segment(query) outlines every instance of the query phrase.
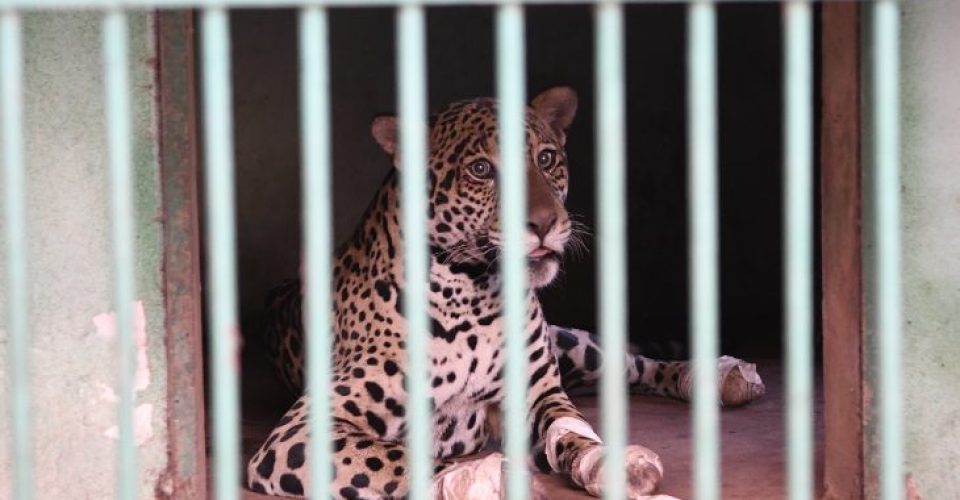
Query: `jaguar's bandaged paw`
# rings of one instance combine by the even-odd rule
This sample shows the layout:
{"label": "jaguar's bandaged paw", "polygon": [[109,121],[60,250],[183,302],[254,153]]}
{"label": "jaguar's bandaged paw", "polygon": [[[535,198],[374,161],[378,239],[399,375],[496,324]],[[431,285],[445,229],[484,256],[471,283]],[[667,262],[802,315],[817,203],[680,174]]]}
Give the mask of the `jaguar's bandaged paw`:
{"label": "jaguar's bandaged paw", "polygon": [[[434,500],[492,500],[504,498],[506,493],[504,481],[505,476],[503,469],[506,462],[503,455],[499,453],[493,453],[482,458],[457,463],[450,466],[435,476],[430,496]],[[545,488],[535,475],[531,475],[531,500],[548,500]]]}
{"label": "jaguar's bandaged paw", "polygon": [[[718,395],[721,405],[729,407],[741,406],[760,398],[765,392],[765,386],[756,370],[756,365],[730,356],[721,356],[717,362],[717,371]],[[692,368],[681,375],[678,388],[678,398],[687,401],[692,401],[692,395],[694,374]]]}
{"label": "jaguar's bandaged paw", "polygon": [[[633,445],[626,448],[627,486],[627,495],[630,500],[647,498],[657,489],[663,474],[663,466],[657,454],[642,446]],[[604,474],[604,468],[610,464],[603,464],[603,447],[598,445],[585,448],[576,456],[572,464],[571,477],[574,483],[579,485],[592,495],[601,497]]]}
{"label": "jaguar's bandaged paw", "polygon": [[658,455],[647,448],[637,445],[631,445],[626,448],[627,472],[628,479],[627,490],[628,498],[632,500],[642,498],[653,493],[660,484],[663,474],[663,466]]}
{"label": "jaguar's bandaged paw", "polygon": [[503,491],[503,476],[502,469],[503,455],[499,453],[493,453],[480,459],[460,462],[450,466],[438,474],[434,476],[431,492],[431,499],[438,500],[485,499],[500,499]]}
{"label": "jaguar's bandaged paw", "polygon": [[761,397],[765,392],[765,386],[756,369],[756,365],[730,356],[722,356],[718,361],[718,381],[720,389],[720,400],[722,405],[732,407],[744,405]]}

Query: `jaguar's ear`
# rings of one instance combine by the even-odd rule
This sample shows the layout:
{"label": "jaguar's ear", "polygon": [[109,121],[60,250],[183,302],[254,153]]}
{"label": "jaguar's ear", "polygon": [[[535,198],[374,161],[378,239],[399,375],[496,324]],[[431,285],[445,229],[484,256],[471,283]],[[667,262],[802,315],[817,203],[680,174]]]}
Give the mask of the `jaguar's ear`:
{"label": "jaguar's ear", "polygon": [[380,146],[388,155],[392,156],[396,155],[398,134],[397,133],[397,117],[390,115],[382,115],[374,118],[371,125],[371,133]]}
{"label": "jaguar's ear", "polygon": [[556,131],[561,137],[565,137],[565,132],[572,122],[575,116],[577,108],[577,94],[571,87],[561,86],[547,89],[535,97],[531,103],[531,107],[536,114]]}

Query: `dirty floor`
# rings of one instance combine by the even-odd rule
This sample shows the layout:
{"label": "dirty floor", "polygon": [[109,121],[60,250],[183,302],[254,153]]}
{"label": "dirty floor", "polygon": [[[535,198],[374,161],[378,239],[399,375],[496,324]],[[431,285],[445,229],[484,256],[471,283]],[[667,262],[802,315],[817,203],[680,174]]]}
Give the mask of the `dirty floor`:
{"label": "dirty floor", "polygon": [[[722,492],[724,499],[768,500],[785,498],[783,380],[781,367],[775,363],[759,363],[759,371],[767,386],[767,394],[755,403],[739,409],[725,409],[721,411],[721,441]],[[630,442],[644,445],[659,453],[666,470],[661,492],[683,499],[691,499],[691,439],[689,405],[671,400],[646,396],[633,396],[630,402]],[[243,443],[245,456],[252,455],[282,411],[254,410],[246,403],[243,426]],[[543,475],[541,479],[551,491],[551,500],[568,500],[592,498],[569,487],[561,477]],[[599,419],[598,399],[592,396],[580,396],[573,399],[589,421],[597,428]],[[815,449],[818,490],[821,482],[822,446],[822,403],[818,400],[816,407],[816,444]],[[242,500],[262,500],[273,498],[246,491]]]}

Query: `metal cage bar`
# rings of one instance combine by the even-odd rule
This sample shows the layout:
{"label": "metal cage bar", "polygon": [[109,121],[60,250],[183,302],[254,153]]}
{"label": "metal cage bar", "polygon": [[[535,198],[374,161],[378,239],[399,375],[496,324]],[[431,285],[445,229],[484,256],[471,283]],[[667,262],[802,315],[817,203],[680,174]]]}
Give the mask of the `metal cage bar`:
{"label": "metal cage bar", "polygon": [[688,174],[690,250],[691,336],[693,372],[693,431],[695,452],[694,467],[694,497],[700,500],[719,499],[720,489],[717,381],[719,295],[718,286],[718,236],[717,125],[716,12],[712,2],[700,0],[690,4],[688,15],[688,132],[690,169]]}
{"label": "metal cage bar", "polygon": [[690,287],[691,343],[693,350],[693,430],[695,452],[694,465],[694,497],[701,500],[712,500],[720,497],[719,438],[719,422],[717,394],[717,373],[719,298],[717,186],[717,91],[716,14],[714,5],[707,0],[690,3],[688,18],[687,90],[689,111],[688,130],[690,145],[689,199],[690,207]]}
{"label": "metal cage bar", "polygon": [[528,439],[527,396],[528,380],[525,326],[528,314],[525,235],[527,219],[526,146],[525,119],[526,101],[524,7],[518,3],[499,6],[496,13],[497,94],[499,99],[498,118],[500,133],[499,201],[502,238],[502,265],[503,335],[506,358],[504,369],[504,453],[507,460],[507,498],[514,500],[529,499],[529,473],[527,469]]}
{"label": "metal cage bar", "polygon": [[116,327],[119,344],[118,431],[118,472],[117,497],[122,500],[131,500],[137,497],[138,483],[137,452],[134,440],[133,416],[135,399],[134,384],[136,361],[134,332],[135,268],[134,244],[135,240],[132,153],[127,19],[125,13],[119,10],[110,10],[105,13],[103,21],[103,45],[106,119],[110,173],[110,186]]}
{"label": "metal cage bar", "polygon": [[876,254],[876,287],[875,324],[877,339],[877,373],[879,385],[878,405],[880,448],[880,476],[881,497],[885,500],[901,499],[905,497],[905,480],[903,464],[902,369],[901,363],[902,309],[900,179],[899,6],[897,0],[878,0],[874,6],[873,19],[872,87],[874,186],[874,223]]}
{"label": "metal cage bar", "polygon": [[810,3],[805,0],[797,0],[784,4],[784,124],[784,156],[785,174],[783,178],[784,201],[785,323],[784,357],[787,367],[786,401],[787,405],[786,418],[788,453],[787,472],[789,497],[794,500],[808,500],[814,498],[813,485],[813,270],[813,93],[812,80],[813,72],[812,17]]}
{"label": "metal cage bar", "polygon": [[427,383],[429,374],[429,328],[427,306],[429,271],[427,228],[427,139],[426,32],[424,11],[422,5],[406,4],[397,9],[397,43],[399,119],[400,123],[399,140],[402,224],[406,282],[404,308],[407,324],[407,444],[409,496],[412,500],[425,500],[429,498],[432,470],[432,445],[430,391]]}
{"label": "metal cage bar", "polygon": [[326,8],[313,6],[302,9],[299,19],[300,55],[301,128],[302,166],[302,199],[304,218],[304,322],[307,354],[306,385],[308,393],[320,396],[311,398],[308,415],[310,434],[309,450],[311,495],[315,498],[331,498],[332,471],[330,467],[332,451],[329,437],[332,429],[330,400],[325,395],[330,393],[331,379],[331,282],[333,238],[332,231],[332,175],[330,117],[330,88],[328,16]]}
{"label": "metal cage bar", "polygon": [[599,271],[598,306],[603,353],[601,400],[602,431],[605,444],[605,459],[608,464],[625,464],[622,466],[607,466],[603,491],[605,499],[626,499],[626,462],[625,449],[628,435],[626,366],[624,353],[628,352],[627,345],[627,295],[626,188],[627,184],[626,171],[625,62],[623,4],[611,1],[596,6],[595,33],[596,68],[595,83],[598,93],[596,139],[597,173],[598,267]]}
{"label": "metal cage bar", "polygon": [[211,322],[209,332],[212,360],[213,386],[213,439],[215,497],[219,500],[237,499],[240,484],[239,463],[239,387],[238,370],[239,358],[238,343],[235,214],[233,125],[231,104],[229,26],[228,12],[221,8],[210,8],[202,12],[203,97],[205,120],[204,128],[206,168],[205,192],[207,206],[208,286]]}
{"label": "metal cage bar", "polygon": [[28,279],[28,252],[26,209],[26,188],[23,128],[23,63],[21,18],[17,12],[5,11],[0,16],[0,115],[2,131],[2,164],[5,206],[8,343],[6,362],[10,381],[11,453],[13,468],[13,480],[10,491],[14,499],[29,500],[33,498],[33,452],[31,442],[32,430],[30,410],[30,340],[29,319],[30,289]]}
{"label": "metal cage bar", "polygon": [[[20,9],[39,10],[67,9],[71,10],[115,8],[138,9],[235,8],[301,8],[308,1],[302,0],[1,0],[0,6]],[[409,0],[324,0],[323,5],[327,7],[393,7],[407,4]],[[490,5],[496,6],[513,4],[517,0],[418,0],[415,4],[423,6],[456,6],[471,5],[475,6]],[[532,5],[596,4],[607,0],[524,0],[521,4]],[[624,0],[630,4],[686,4],[696,0]],[[781,3],[787,0],[711,0],[711,3],[721,4],[726,3]],[[877,0],[817,0],[821,2],[845,2],[850,1],[867,3]]]}

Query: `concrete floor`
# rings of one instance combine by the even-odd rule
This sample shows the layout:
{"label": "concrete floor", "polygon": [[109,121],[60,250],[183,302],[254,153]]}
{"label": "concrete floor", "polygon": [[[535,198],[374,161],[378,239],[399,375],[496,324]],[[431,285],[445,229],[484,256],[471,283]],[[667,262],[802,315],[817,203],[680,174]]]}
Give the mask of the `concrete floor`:
{"label": "concrete floor", "polygon": [[[785,480],[783,382],[782,370],[777,363],[759,363],[759,371],[767,387],[767,395],[747,407],[721,410],[721,434],[722,498],[727,499],[764,500],[785,498]],[[633,396],[630,402],[630,442],[644,445],[659,453],[665,467],[664,480],[660,492],[684,499],[691,498],[692,459],[689,405],[677,401],[647,396]],[[243,426],[243,444],[246,457],[251,455],[269,432],[280,412],[264,412],[251,409],[246,411]],[[538,475],[550,492],[551,500],[568,500],[592,498],[570,487],[562,477]],[[822,402],[818,397],[815,412],[817,491],[822,489]],[[598,429],[599,418],[598,399],[592,396],[578,396],[573,399],[590,422]],[[243,500],[263,500],[272,498],[246,491]]]}

